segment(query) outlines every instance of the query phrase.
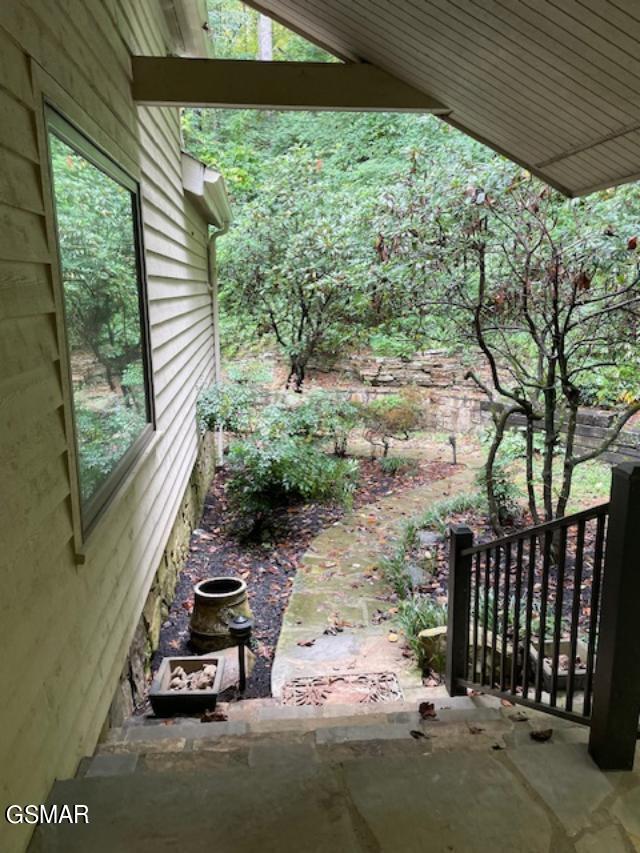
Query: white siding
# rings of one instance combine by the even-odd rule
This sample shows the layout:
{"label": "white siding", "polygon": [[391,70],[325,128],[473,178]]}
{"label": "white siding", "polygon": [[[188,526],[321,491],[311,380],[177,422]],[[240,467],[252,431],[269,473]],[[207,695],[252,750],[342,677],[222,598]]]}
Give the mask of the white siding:
{"label": "white siding", "polygon": [[[92,751],[102,725],[138,619],[196,457],[195,400],[198,388],[213,377],[211,302],[206,285],[206,225],[181,189],[179,115],[175,109],[135,109],[130,96],[130,52],[161,55],[167,50],[153,0],[2,0],[0,7],[0,483],[0,581],[2,592],[0,683],[0,788],[3,804],[41,801],[54,779],[73,774],[79,757]],[[33,59],[95,123],[124,167],[138,169],[141,174],[155,390],[159,435],[88,539],[85,565],[75,561],[60,363],[51,268],[55,250],[49,241],[35,117],[41,107],[33,87],[29,61]],[[26,834],[0,821],[0,850],[22,849]]]}

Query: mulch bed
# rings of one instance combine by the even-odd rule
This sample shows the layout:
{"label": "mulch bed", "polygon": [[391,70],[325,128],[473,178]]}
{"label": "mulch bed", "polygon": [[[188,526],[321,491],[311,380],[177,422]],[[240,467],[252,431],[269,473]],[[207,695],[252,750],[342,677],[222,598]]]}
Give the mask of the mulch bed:
{"label": "mulch bed", "polygon": [[[256,664],[247,686],[246,698],[270,697],[271,666],[294,576],[301,558],[312,540],[321,529],[337,521],[344,513],[344,508],[334,505],[297,505],[285,509],[276,517],[274,542],[260,544],[244,541],[238,534],[238,521],[229,508],[225,490],[227,475],[224,469],[215,476],[206,499],[200,527],[192,534],[188,559],[179,579],[174,600],[161,631],[159,647],[151,663],[154,674],[163,657],[196,654],[189,646],[189,620],[193,605],[193,585],[201,580],[216,575],[239,577],[247,582],[250,605],[254,615],[253,650],[256,655]],[[418,463],[407,472],[399,472],[394,475],[385,474],[375,460],[361,460],[359,485],[354,502],[356,508],[397,491],[448,476],[460,468],[444,462]]]}

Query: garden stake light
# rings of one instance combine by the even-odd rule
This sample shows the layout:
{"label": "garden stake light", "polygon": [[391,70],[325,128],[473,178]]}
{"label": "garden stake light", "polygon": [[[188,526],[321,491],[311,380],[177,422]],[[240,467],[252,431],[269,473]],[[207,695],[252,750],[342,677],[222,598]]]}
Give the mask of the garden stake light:
{"label": "garden stake light", "polygon": [[239,690],[240,694],[244,694],[246,687],[245,652],[245,647],[248,646],[251,636],[253,624],[253,620],[246,616],[242,615],[238,615],[231,620],[228,625],[230,636],[238,642],[239,683]]}

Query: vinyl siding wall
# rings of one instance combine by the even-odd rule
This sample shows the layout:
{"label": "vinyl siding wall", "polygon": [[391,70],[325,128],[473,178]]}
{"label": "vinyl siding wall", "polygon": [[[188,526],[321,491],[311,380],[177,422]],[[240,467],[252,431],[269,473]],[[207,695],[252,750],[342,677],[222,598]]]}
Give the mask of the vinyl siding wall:
{"label": "vinyl siding wall", "polygon": [[[195,399],[199,388],[213,377],[212,313],[206,273],[206,223],[184,197],[181,178],[178,110],[134,107],[130,95],[130,53],[164,55],[167,50],[157,4],[151,0],[2,0],[0,7],[0,507],[0,780],[3,805],[40,802],[54,780],[72,775],[80,758],[94,749],[136,625],[196,458]],[[41,69],[76,117],[87,115],[85,131],[141,180],[156,411],[158,432],[86,542],[86,563],[78,564],[75,555],[67,448],[71,440],[65,427],[64,388],[52,267],[56,262],[47,185],[38,138]],[[0,850],[22,849],[29,832],[1,821]]]}

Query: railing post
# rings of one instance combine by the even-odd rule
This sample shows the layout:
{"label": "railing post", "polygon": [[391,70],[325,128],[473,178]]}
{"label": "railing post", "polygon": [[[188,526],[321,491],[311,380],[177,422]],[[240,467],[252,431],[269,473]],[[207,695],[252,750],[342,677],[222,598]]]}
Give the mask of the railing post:
{"label": "railing post", "polygon": [[466,664],[469,641],[469,611],[470,601],[472,556],[462,556],[462,552],[473,546],[473,532],[466,526],[450,526],[450,544],[448,589],[446,686],[450,696],[466,694],[466,690],[457,685],[457,679],[467,679]]}
{"label": "railing post", "polygon": [[640,603],[640,466],[629,463],[616,467],[612,473],[611,502],[602,585],[602,593],[594,685],[589,751],[600,768],[608,770],[633,769],[640,708],[640,674],[637,669],[640,658],[640,634],[638,622],[638,610]]}

